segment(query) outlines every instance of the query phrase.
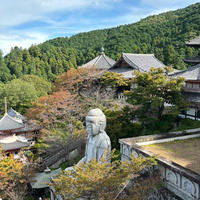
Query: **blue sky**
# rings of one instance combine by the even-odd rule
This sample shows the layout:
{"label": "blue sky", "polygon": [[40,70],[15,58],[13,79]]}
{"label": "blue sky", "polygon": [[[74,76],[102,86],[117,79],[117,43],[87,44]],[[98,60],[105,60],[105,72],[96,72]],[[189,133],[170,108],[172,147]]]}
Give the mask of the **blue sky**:
{"label": "blue sky", "polygon": [[0,0],[0,48],[3,52],[5,54],[9,52],[11,47],[17,46],[20,47],[27,48],[32,44],[37,44],[59,36],[70,36],[80,32],[84,32],[92,30],[112,27],[124,24],[134,23],[147,16],[181,8],[183,8],[191,4],[198,2],[197,0]]}

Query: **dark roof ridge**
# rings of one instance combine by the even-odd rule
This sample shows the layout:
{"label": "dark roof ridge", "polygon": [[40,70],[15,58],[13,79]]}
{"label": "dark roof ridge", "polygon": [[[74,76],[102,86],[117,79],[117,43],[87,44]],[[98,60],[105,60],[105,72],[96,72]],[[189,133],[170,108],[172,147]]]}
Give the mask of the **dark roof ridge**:
{"label": "dark roof ridge", "polygon": [[[92,65],[95,66],[95,65],[100,59],[102,55],[102,54],[96,57],[97,58],[94,64]],[[94,57],[94,59],[95,59],[95,58]]]}
{"label": "dark roof ridge", "polygon": [[[141,68],[138,66],[129,59],[126,54],[128,54],[128,53],[123,53],[122,51],[122,57],[127,61],[126,59],[128,59],[128,64],[129,62],[132,63],[135,67],[136,65],[137,70],[139,70]],[[129,55],[130,54],[132,53],[129,53]],[[132,55],[133,55],[134,54],[132,54]]]}
{"label": "dark roof ridge", "polygon": [[163,64],[158,58],[155,58],[157,57],[153,54],[152,54],[155,59],[160,63]]}
{"label": "dark roof ridge", "polygon": [[122,54],[134,55],[138,55],[151,56],[155,54],[140,54],[128,53],[123,53],[122,51]]}
{"label": "dark roof ridge", "polygon": [[174,73],[171,75],[169,76],[173,76],[181,74],[186,72],[189,71],[195,70],[196,68],[200,68],[200,63],[196,65],[188,68],[179,72]]}
{"label": "dark roof ridge", "polygon": [[[104,53],[102,54],[101,54],[105,59],[108,64],[112,67],[113,65],[110,64],[107,59],[108,56],[104,55],[106,54]],[[115,62],[112,58],[108,58],[111,59]]]}

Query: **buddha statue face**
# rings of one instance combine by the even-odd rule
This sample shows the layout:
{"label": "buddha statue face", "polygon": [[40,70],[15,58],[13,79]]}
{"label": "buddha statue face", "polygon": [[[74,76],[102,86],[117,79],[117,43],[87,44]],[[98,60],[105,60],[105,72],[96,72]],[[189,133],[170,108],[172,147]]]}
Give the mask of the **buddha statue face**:
{"label": "buddha statue face", "polygon": [[93,136],[97,135],[105,130],[106,123],[106,119],[104,114],[103,113],[100,109],[94,109],[90,110],[86,118],[86,130],[88,134],[89,135]]}

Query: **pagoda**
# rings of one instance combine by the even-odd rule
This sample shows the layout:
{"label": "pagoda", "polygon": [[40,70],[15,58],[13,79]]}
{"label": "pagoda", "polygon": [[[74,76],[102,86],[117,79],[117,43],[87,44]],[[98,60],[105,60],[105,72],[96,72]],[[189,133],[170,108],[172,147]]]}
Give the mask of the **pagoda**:
{"label": "pagoda", "polygon": [[[185,99],[190,102],[190,108],[183,114],[185,118],[186,117],[194,119],[200,120],[200,51],[199,54],[197,56],[190,58],[185,59],[184,62],[185,62],[192,65],[194,65],[182,71],[180,71],[171,75],[173,77],[184,77],[185,81],[185,83],[183,87],[183,94]],[[200,36],[193,39],[188,42],[185,42],[186,45],[197,49],[199,48],[200,50]]]}
{"label": "pagoda", "polygon": [[5,113],[3,117],[0,120],[0,144],[2,148],[2,150],[10,154],[10,153],[14,155],[15,158],[23,147],[27,147],[34,143],[36,141],[38,132],[41,128],[31,121],[16,111],[12,108],[7,113],[7,109],[5,109]]}
{"label": "pagoda", "polygon": [[[200,49],[200,36],[198,37],[197,37],[187,42],[185,42],[186,45],[190,47],[192,47],[196,49]],[[194,57],[185,59],[184,62],[191,64],[199,64],[200,62],[200,50],[198,54],[198,55]]]}

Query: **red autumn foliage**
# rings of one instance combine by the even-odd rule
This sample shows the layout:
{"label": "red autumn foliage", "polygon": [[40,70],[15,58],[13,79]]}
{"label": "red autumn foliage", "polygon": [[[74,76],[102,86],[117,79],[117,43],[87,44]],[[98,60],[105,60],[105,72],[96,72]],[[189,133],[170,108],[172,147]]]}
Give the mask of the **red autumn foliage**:
{"label": "red autumn foliage", "polygon": [[91,69],[83,68],[75,69],[71,68],[70,70],[66,72],[59,76],[55,83],[55,87],[54,91],[51,95],[45,96],[40,97],[36,103],[33,103],[33,107],[32,108],[28,110],[27,115],[29,118],[37,120],[41,125],[49,127],[50,126],[57,122],[58,118],[68,118],[75,115],[79,113],[80,103],[77,98],[78,94],[78,90],[81,84],[86,82],[91,79],[97,76],[98,72],[99,71],[94,68],[89,68]]}

